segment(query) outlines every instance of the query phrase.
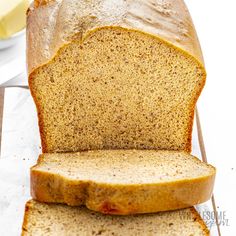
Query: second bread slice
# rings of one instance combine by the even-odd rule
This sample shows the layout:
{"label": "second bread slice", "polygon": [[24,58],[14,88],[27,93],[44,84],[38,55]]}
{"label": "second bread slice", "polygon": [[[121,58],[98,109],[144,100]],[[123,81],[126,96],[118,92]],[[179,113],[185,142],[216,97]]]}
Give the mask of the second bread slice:
{"label": "second bread slice", "polygon": [[79,205],[86,205],[89,209],[108,214],[118,214],[123,215],[127,214],[144,213],[164,211],[178,209],[188,207],[208,200],[211,196],[213,188],[215,176],[215,168],[184,152],[167,151],[137,150],[101,150],[76,153],[58,154],[42,154],[39,159],[37,165],[31,168],[31,192],[34,199],[44,202],[65,203],[72,206]]}

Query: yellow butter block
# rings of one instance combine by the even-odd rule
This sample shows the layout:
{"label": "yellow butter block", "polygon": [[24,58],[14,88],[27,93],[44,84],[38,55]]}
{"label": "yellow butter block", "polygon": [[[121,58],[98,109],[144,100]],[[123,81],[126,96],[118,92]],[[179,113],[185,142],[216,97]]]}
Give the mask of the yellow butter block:
{"label": "yellow butter block", "polygon": [[24,28],[26,24],[26,12],[29,5],[29,0],[0,0],[0,39],[5,39],[10,37],[17,32]]}

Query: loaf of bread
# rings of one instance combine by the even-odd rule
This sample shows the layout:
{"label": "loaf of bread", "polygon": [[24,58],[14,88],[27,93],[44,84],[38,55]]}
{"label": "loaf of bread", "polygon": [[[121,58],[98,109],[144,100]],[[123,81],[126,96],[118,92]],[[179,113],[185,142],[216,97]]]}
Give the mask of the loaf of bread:
{"label": "loaf of bread", "polygon": [[176,235],[180,236],[209,236],[209,231],[204,222],[193,207],[182,210],[161,213],[129,216],[105,216],[101,214],[90,211],[85,208],[64,206],[62,205],[41,203],[34,201],[29,201],[26,206],[24,221],[22,231],[22,236],[73,236],[77,235],[82,236],[91,236],[96,235],[109,236],[113,235],[118,236],[172,236]]}
{"label": "loaf of bread", "polygon": [[182,0],[148,0],[144,1],[136,0],[121,0],[117,1],[107,0],[45,0],[41,1],[37,0],[28,11],[27,28],[27,48],[29,83],[30,89],[37,107],[43,152],[69,152],[102,149],[162,149],[191,151],[191,136],[195,104],[205,82],[206,75],[200,47],[194,27],[187,9]]}
{"label": "loaf of bread", "polygon": [[31,191],[33,199],[43,202],[65,203],[74,206],[85,205],[90,209],[107,214],[128,215],[126,214],[146,213],[164,211],[184,208],[207,201],[211,196],[213,188],[215,175],[215,168],[184,152],[173,151],[131,150],[118,150],[104,151],[88,151],[77,153],[70,153],[62,154],[57,153],[49,154],[42,154],[39,159],[38,164],[31,169]]}

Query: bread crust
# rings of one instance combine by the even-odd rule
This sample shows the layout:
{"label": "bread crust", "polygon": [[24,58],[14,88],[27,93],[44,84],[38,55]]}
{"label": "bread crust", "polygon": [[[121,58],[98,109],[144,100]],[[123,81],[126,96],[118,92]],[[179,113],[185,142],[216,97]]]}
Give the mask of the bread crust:
{"label": "bread crust", "polygon": [[[89,209],[106,214],[125,215],[143,213],[148,213],[180,209],[192,206],[206,201],[211,197],[213,189],[215,177],[215,168],[209,165],[211,169],[211,173],[197,178],[179,179],[179,180],[155,183],[139,184],[111,183],[107,183],[89,180],[82,180],[68,177],[61,175],[49,170],[49,171],[37,169],[37,165],[44,162],[44,155],[41,155],[36,166],[31,168],[31,194],[34,199],[41,202],[56,203],[64,203],[73,206],[86,205]],[[196,158],[198,162],[200,161]]]}
{"label": "bread crust", "polygon": [[47,4],[51,1],[55,1],[53,0],[34,0],[33,5],[34,8],[38,8],[39,7]]}
{"label": "bread crust", "polygon": [[[191,17],[185,4],[182,0],[178,0],[174,1],[170,0],[163,1],[157,0],[156,1],[150,0],[145,1],[133,0],[112,2],[113,4],[106,6],[103,1],[96,0],[88,1],[81,0],[76,3],[70,0],[45,1],[40,5],[38,0],[34,2],[38,7],[31,6],[27,18],[27,43],[28,73],[29,75],[37,68],[47,63],[53,59],[58,52],[58,50],[79,37],[82,41],[91,31],[105,27],[114,26],[125,28],[131,30],[137,30],[157,37],[173,45],[179,50],[183,51],[187,54],[190,55],[204,67],[203,57],[198,39]],[[76,14],[77,18],[74,20],[74,15],[67,12]],[[91,17],[84,17],[87,15]]]}
{"label": "bread crust", "polygon": [[26,203],[25,207],[25,211],[23,220],[22,229],[21,236],[25,236],[27,234],[28,222],[30,211],[33,206],[32,200],[30,200]]}
{"label": "bread crust", "polygon": [[[96,0],[88,1],[83,0],[77,1],[80,7],[75,4],[76,1],[67,0],[45,1],[41,3],[37,0],[31,7],[28,13],[27,20],[27,53],[29,84],[30,89],[37,108],[42,146],[42,151],[45,153],[50,151],[44,132],[43,113],[40,109],[40,105],[33,90],[32,81],[33,74],[42,66],[51,62],[60,52],[67,45],[75,41],[83,42],[90,35],[104,28],[120,28],[132,31],[137,31],[155,38],[173,47],[177,50],[182,52],[185,56],[193,59],[202,69],[203,77],[199,85],[199,89],[196,93],[189,107],[190,115],[188,127],[187,138],[188,142],[184,150],[190,153],[191,151],[192,131],[195,106],[199,96],[205,84],[206,74],[202,53],[195,29],[190,15],[185,4],[182,0],[170,1],[151,0],[143,1],[138,0],[118,1],[108,6],[104,6],[104,2]],[[76,19],[72,18],[76,15]]]}
{"label": "bread crust", "polygon": [[204,221],[201,217],[200,215],[194,207],[193,208],[192,206],[191,211],[196,218],[196,220],[201,226],[204,233],[204,235],[209,236],[210,236],[210,231],[207,227]]}

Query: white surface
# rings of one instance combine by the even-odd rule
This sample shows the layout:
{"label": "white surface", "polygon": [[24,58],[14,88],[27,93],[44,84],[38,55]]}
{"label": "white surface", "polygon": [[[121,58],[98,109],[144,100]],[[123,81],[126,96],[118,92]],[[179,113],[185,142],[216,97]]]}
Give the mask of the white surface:
{"label": "white surface", "polygon": [[[24,211],[24,206],[27,199],[30,199],[29,186],[29,169],[36,161],[41,150],[38,130],[36,113],[33,101],[28,90],[17,88],[6,89],[4,109],[4,114],[2,138],[2,150],[0,162],[0,226],[0,236],[16,236],[20,234]],[[211,229],[211,236],[217,236],[214,218],[208,218],[207,215],[212,214],[213,210],[210,201],[206,204],[203,204],[197,208],[206,222]],[[201,157],[196,135],[196,130],[194,127],[193,144],[193,154]]]}
{"label": "white surface", "polygon": [[[236,195],[236,156],[234,151],[236,144],[235,140],[236,128],[236,91],[236,61],[235,57],[236,51],[236,0],[227,0],[223,1],[217,0],[213,1],[209,0],[185,0],[188,6],[195,24],[204,54],[208,76],[206,86],[199,100],[199,108],[206,149],[209,162],[215,165],[218,170],[215,189],[215,197],[219,212],[226,215],[220,217],[222,235],[227,236],[232,236],[236,235],[236,207],[235,203]],[[11,140],[7,139],[3,147],[12,149]],[[19,172],[24,172],[23,167],[10,161],[10,164],[19,168]],[[29,128],[23,132],[25,137],[26,134],[33,132]],[[19,146],[16,151],[12,151],[17,155],[21,153]],[[15,137],[20,133],[13,133],[13,140],[20,138]],[[24,141],[20,141],[18,145],[25,147]],[[31,153],[26,147],[22,153]],[[31,157],[35,158],[36,152],[33,152]],[[6,150],[6,156],[11,155]],[[30,141],[29,145],[31,145],[37,149]],[[21,121],[17,124],[21,127]],[[16,214],[22,214],[21,210]],[[13,204],[11,209],[15,209]],[[23,114],[21,119],[25,118]],[[230,226],[226,226],[227,222]],[[9,107],[8,112],[11,112]],[[27,116],[32,116],[33,113]]]}
{"label": "white surface", "polygon": [[5,89],[4,117],[3,121],[2,142],[2,151],[0,161],[0,236],[15,236],[20,235],[25,203],[30,197],[29,182],[29,168],[36,162],[40,149],[40,144],[35,107],[34,106],[33,101],[28,90],[16,88]]}
{"label": "white surface", "polygon": [[[4,49],[0,50],[0,86],[10,80],[16,77],[22,73],[26,74],[26,44],[25,33],[16,39],[16,43],[14,46]],[[23,79],[23,83],[27,85],[27,80],[25,76]],[[21,79],[22,81],[22,78],[18,78]]]}
{"label": "white surface", "polygon": [[14,34],[14,35],[7,39],[0,39],[0,50],[8,48],[16,44],[21,36],[25,34],[25,29],[21,30],[21,31]]}
{"label": "white surface", "polygon": [[5,88],[14,87],[21,87],[28,88],[28,83],[27,74],[25,70],[24,72],[23,72],[15,77],[14,77],[11,79],[0,85],[0,88],[1,86]]}

